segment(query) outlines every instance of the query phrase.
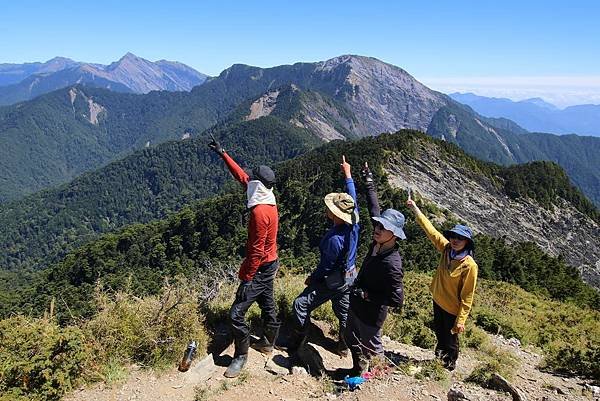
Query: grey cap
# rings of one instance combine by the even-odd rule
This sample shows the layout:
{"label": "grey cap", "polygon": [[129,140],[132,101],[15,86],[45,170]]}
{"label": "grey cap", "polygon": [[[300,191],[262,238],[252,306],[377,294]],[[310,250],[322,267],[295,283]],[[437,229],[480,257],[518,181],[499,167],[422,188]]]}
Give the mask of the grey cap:
{"label": "grey cap", "polygon": [[254,180],[258,180],[262,182],[267,188],[272,188],[276,181],[274,172],[271,168],[265,165],[261,165],[256,167],[252,170],[251,179]]}

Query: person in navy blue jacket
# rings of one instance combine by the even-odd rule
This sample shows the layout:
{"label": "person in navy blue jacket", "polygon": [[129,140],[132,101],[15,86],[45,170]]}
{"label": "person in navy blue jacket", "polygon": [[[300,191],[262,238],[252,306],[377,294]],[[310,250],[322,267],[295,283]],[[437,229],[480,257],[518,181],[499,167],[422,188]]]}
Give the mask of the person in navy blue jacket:
{"label": "person in navy blue jacket", "polygon": [[312,311],[327,301],[331,301],[333,310],[339,321],[339,331],[338,352],[341,356],[347,355],[348,351],[344,335],[348,315],[349,301],[349,289],[356,275],[356,268],[355,263],[359,232],[357,200],[355,186],[351,174],[351,167],[343,155],[340,167],[345,177],[346,193],[331,193],[325,196],[324,200],[326,207],[327,217],[332,221],[333,225],[321,240],[319,245],[320,259],[318,266],[305,282],[306,288],[295,300],[293,304],[294,318],[294,329],[288,347],[288,352],[293,355],[304,342],[310,322],[310,315]]}

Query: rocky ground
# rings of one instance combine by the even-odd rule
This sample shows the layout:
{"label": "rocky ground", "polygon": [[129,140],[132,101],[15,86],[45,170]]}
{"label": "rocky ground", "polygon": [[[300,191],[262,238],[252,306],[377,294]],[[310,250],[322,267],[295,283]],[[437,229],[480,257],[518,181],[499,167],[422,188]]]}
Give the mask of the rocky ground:
{"label": "rocky ground", "polygon": [[[303,368],[291,368],[287,353],[277,350],[269,357],[251,350],[246,371],[238,379],[226,379],[223,375],[234,351],[231,345],[202,358],[197,358],[189,372],[181,373],[174,368],[162,373],[151,372],[132,367],[127,379],[111,386],[101,384],[77,390],[66,397],[66,401],[131,401],[135,400],[180,401],[220,400],[225,401],[242,401],[259,399],[267,401],[293,401],[320,399],[327,400],[466,400],[509,400],[518,399],[506,392],[483,388],[465,380],[479,362],[478,353],[472,350],[463,350],[459,359],[457,369],[436,379],[418,379],[421,365],[434,358],[432,351],[400,343],[384,338],[389,364],[410,362],[411,369],[393,368],[377,377],[370,380],[354,391],[349,391],[343,382],[344,372],[340,369],[352,367],[351,357],[342,358],[330,351],[335,343],[327,335],[312,336],[309,345],[313,357],[322,359],[326,372],[321,376],[311,375]],[[600,388],[592,386],[584,380],[576,377],[562,377],[537,370],[542,357],[532,350],[521,346],[516,339],[507,340],[500,336],[492,336],[491,340],[500,348],[515,355],[521,363],[511,382],[521,400],[560,400],[600,400]]]}

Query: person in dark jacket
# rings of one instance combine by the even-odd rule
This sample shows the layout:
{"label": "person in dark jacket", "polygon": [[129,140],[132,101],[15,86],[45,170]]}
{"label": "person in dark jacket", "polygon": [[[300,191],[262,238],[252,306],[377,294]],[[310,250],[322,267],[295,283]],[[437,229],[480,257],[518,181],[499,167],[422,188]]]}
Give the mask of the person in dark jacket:
{"label": "person in dark jacket", "polygon": [[256,301],[260,308],[264,326],[264,334],[262,339],[252,347],[264,353],[271,353],[280,326],[274,300],[274,279],[279,267],[277,251],[278,211],[272,188],[275,181],[275,175],[269,167],[262,165],[255,168],[250,176],[233,160],[214,139],[209,145],[224,161],[234,178],[242,184],[247,194],[247,206],[250,212],[248,227],[248,237],[246,247],[246,255],[237,274],[240,280],[235,299],[229,313],[231,327],[234,338],[235,350],[234,357],[225,373],[225,377],[237,377],[247,361],[248,350],[250,345],[249,327],[245,320],[245,315],[252,304]]}
{"label": "person in dark jacket", "polygon": [[405,220],[404,215],[395,209],[387,209],[381,214],[372,174],[366,162],[361,173],[366,184],[369,213],[374,224],[373,241],[365,258],[351,291],[349,313],[345,335],[352,355],[353,363],[353,375],[360,375],[368,371],[370,358],[377,356],[383,356],[383,349],[381,337],[382,327],[387,316],[389,307],[402,307],[404,298],[403,287],[403,275],[402,260],[398,250],[397,239],[407,239],[403,229]]}
{"label": "person in dark jacket", "polygon": [[359,231],[357,202],[355,186],[351,174],[351,167],[342,155],[341,168],[345,178],[347,193],[331,193],[325,196],[324,200],[327,216],[334,224],[319,242],[320,260],[316,269],[307,279],[305,283],[307,287],[294,301],[293,305],[294,317],[294,330],[288,346],[288,352],[292,354],[296,353],[305,340],[312,311],[327,301],[331,301],[333,310],[339,321],[339,335],[337,352],[342,356],[347,355],[348,349],[344,336],[349,304],[349,289],[351,284],[356,276],[355,262]]}

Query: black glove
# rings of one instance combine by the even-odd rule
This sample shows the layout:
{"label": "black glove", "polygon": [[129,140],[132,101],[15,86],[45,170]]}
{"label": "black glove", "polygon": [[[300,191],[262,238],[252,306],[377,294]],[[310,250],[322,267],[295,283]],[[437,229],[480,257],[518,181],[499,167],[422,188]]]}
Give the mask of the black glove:
{"label": "black glove", "polygon": [[373,175],[366,163],[365,164],[361,170],[361,176],[364,181],[368,183],[371,182],[373,182]]}
{"label": "black glove", "polygon": [[352,287],[352,294],[366,301],[368,301],[368,293],[361,288],[357,287]]}
{"label": "black glove", "polygon": [[222,156],[225,151],[224,150],[219,143],[220,142],[217,142],[212,134],[211,135],[211,141],[208,145],[210,149],[214,151],[221,156]]}

